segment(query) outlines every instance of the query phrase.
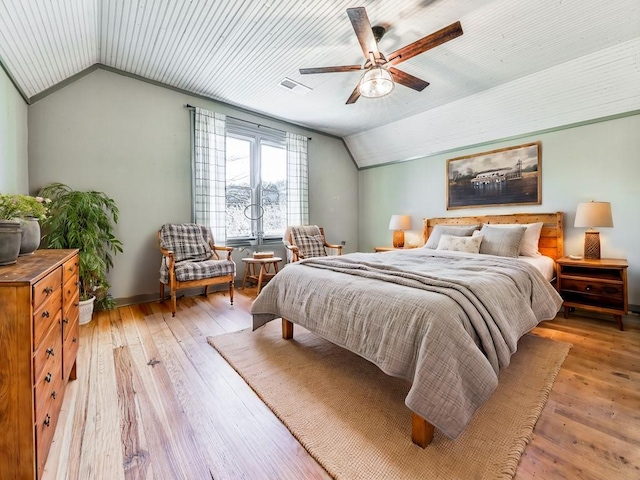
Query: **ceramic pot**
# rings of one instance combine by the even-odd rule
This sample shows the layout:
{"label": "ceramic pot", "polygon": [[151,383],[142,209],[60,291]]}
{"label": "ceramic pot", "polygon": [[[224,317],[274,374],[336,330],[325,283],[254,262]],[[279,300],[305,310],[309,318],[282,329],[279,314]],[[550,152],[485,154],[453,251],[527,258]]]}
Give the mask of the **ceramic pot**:
{"label": "ceramic pot", "polygon": [[16,263],[20,251],[21,235],[22,230],[19,221],[0,220],[0,265],[7,265]]}
{"label": "ceramic pot", "polygon": [[92,296],[88,299],[79,301],[79,324],[82,325],[89,323],[92,319],[92,315],[94,306],[95,296]]}
{"label": "ceramic pot", "polygon": [[36,218],[26,218],[20,220],[22,230],[21,237],[21,245],[19,253],[20,256],[31,254],[39,247],[41,238],[40,239],[41,232],[39,223]]}

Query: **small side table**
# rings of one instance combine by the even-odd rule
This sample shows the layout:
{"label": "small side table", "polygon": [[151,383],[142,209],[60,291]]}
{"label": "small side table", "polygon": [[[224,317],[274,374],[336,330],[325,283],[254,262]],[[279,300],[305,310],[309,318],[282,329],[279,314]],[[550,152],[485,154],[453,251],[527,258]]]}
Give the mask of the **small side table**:
{"label": "small side table", "polygon": [[397,250],[401,250],[417,248],[417,246],[413,245],[409,246],[405,245],[404,247],[382,246],[384,247],[374,247],[374,251],[377,252],[385,252]]}
{"label": "small side table", "polygon": [[620,330],[623,330],[622,316],[626,314],[628,309],[627,276],[628,262],[624,259],[575,260],[567,257],[557,259],[558,271],[558,290],[564,301],[564,317],[568,318],[569,308],[578,308],[613,315]]}
{"label": "small side table", "polygon": [[265,284],[278,273],[278,263],[282,261],[282,258],[278,257],[258,258],[253,258],[249,257],[240,259],[245,263],[245,270],[242,283],[242,288],[244,288],[247,280],[251,280],[257,282],[257,293],[259,294],[264,283]]}

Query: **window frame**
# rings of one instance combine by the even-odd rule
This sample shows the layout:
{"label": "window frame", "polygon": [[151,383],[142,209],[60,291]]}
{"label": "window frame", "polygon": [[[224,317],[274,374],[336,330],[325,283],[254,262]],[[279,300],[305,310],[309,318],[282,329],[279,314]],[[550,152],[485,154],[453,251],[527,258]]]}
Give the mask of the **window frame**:
{"label": "window frame", "polygon": [[[285,132],[227,117],[226,132],[226,137],[250,142],[250,176],[251,202],[262,206],[262,177],[261,173],[262,161],[262,155],[261,146],[265,145],[276,148],[282,148],[286,156],[287,148],[286,132]],[[263,216],[255,220],[251,219],[251,236],[227,237],[226,244],[230,246],[246,246],[259,244],[259,233],[264,231],[263,224]],[[281,243],[284,230],[281,234],[262,237],[262,245]],[[286,175],[285,178],[285,196],[286,194]]]}

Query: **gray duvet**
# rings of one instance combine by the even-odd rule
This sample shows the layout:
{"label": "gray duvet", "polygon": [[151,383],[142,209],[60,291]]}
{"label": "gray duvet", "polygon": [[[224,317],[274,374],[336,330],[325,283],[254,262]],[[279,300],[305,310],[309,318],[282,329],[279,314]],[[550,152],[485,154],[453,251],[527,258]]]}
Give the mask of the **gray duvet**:
{"label": "gray duvet", "polygon": [[427,420],[449,437],[454,439],[461,433],[476,411],[497,387],[499,370],[507,366],[520,338],[542,321],[554,318],[562,303],[560,296],[535,267],[515,259],[485,255],[468,255],[423,249],[378,254],[359,253],[305,260],[287,266],[264,287],[252,306],[253,330],[273,319],[283,317],[369,360],[389,375],[409,380],[412,386],[405,400],[407,407]]}

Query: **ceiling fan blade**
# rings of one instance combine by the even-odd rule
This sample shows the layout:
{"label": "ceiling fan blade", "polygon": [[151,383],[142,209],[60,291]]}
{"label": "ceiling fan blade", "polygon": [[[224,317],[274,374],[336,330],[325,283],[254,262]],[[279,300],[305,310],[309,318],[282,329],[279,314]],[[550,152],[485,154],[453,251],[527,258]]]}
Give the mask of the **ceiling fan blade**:
{"label": "ceiling fan blade", "polygon": [[350,19],[359,42],[364,56],[368,60],[370,57],[369,52],[372,52],[375,58],[378,59],[380,55],[377,44],[372,29],[371,25],[364,7],[358,7],[356,8],[348,8],[347,12]]}
{"label": "ceiling fan blade", "polygon": [[429,85],[429,83],[405,72],[400,70],[393,67],[388,68],[388,70],[391,74],[395,82],[403,85],[420,92]]}
{"label": "ceiling fan blade", "polygon": [[356,102],[360,96],[359,88],[361,81],[359,81],[354,90],[348,99],[346,103],[348,106],[348,104],[352,104]]}
{"label": "ceiling fan blade", "polygon": [[420,39],[392,53],[388,57],[388,62],[395,65],[442,44],[463,34],[463,31],[460,22],[458,21],[434,33]]}
{"label": "ceiling fan blade", "polygon": [[344,72],[348,71],[361,70],[363,66],[357,65],[349,65],[347,66],[337,66],[327,67],[307,68],[303,68],[299,69],[299,73],[302,74],[329,73],[330,72]]}

